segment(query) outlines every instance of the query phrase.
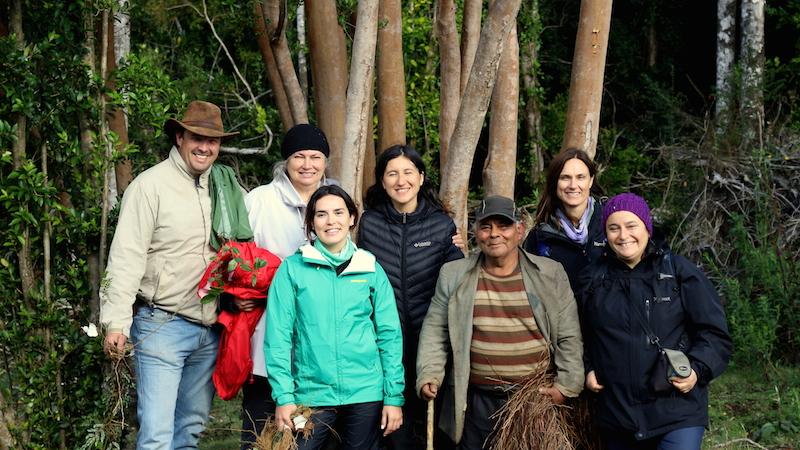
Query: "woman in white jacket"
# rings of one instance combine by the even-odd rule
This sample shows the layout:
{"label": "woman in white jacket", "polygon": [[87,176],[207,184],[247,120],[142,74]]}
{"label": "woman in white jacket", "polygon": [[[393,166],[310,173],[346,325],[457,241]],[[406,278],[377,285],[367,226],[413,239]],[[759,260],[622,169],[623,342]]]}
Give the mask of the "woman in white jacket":
{"label": "woman in white jacket", "polygon": [[[313,193],[322,185],[337,184],[325,177],[329,147],[326,137],[320,129],[311,124],[299,124],[287,131],[282,144],[281,153],[284,160],[276,165],[273,171],[273,180],[268,184],[256,188],[246,195],[245,201],[256,244],[268,250],[283,259],[293,254],[301,246],[307,243],[304,221],[307,203]],[[264,355],[265,317],[262,317],[251,339],[251,354],[253,362],[253,373],[250,381],[243,385],[241,449],[249,449],[263,428],[266,419],[274,414],[275,408],[267,378]]]}

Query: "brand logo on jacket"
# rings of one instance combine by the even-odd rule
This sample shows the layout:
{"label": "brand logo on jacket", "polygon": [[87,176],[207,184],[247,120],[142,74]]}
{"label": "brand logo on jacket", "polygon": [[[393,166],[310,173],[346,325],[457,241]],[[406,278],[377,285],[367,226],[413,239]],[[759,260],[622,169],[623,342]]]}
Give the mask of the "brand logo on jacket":
{"label": "brand logo on jacket", "polygon": [[417,248],[424,247],[429,247],[433,244],[432,243],[431,241],[424,241],[420,242],[417,242],[412,245]]}

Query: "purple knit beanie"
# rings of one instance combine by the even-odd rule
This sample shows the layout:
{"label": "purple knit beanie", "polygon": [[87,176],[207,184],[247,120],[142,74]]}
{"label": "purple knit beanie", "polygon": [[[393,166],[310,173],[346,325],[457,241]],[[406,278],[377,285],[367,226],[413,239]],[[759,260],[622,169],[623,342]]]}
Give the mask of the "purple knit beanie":
{"label": "purple knit beanie", "polygon": [[605,230],[607,220],[612,213],[620,211],[627,211],[632,213],[641,219],[651,237],[653,233],[652,218],[649,206],[644,199],[633,193],[623,193],[613,197],[605,203],[602,214],[602,226]]}

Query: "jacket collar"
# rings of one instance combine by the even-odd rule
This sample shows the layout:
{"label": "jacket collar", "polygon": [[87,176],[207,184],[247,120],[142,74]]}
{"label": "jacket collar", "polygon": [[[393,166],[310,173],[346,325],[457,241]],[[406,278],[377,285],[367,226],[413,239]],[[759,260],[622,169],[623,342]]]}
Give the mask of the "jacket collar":
{"label": "jacket collar", "polygon": [[[353,273],[368,273],[375,272],[375,267],[376,259],[372,254],[363,250],[356,248],[356,249],[348,265],[342,273],[342,275]],[[304,262],[311,264],[334,268],[325,258],[318,249],[311,244],[305,244],[297,251],[301,255]]]}
{"label": "jacket collar", "polygon": [[379,207],[382,213],[390,223],[412,223],[422,219],[429,214],[429,206],[426,200],[422,196],[418,195],[417,203],[417,207],[413,213],[401,213],[396,210],[390,199]]}
{"label": "jacket collar", "polygon": [[208,188],[208,182],[211,171],[211,167],[199,175],[199,177],[190,173],[187,165],[181,156],[176,146],[173,146],[170,151],[168,158],[170,162],[174,165],[182,177],[192,181],[197,187]]}

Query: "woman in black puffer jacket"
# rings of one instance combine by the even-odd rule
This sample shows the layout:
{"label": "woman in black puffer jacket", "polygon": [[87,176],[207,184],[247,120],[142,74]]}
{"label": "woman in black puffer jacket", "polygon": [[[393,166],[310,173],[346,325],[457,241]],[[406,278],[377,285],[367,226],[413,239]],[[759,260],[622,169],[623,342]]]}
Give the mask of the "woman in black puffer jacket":
{"label": "woman in black puffer jacket", "polygon": [[410,450],[425,448],[425,406],[414,391],[416,380],[415,364],[419,332],[434,291],[440,267],[446,262],[462,258],[464,254],[452,242],[457,230],[452,219],[447,215],[435,193],[425,182],[425,166],[419,154],[410,146],[395,145],[383,152],[376,162],[375,173],[376,183],[368,189],[365,200],[366,210],[362,217],[357,240],[359,247],[372,252],[386,272],[394,290],[404,338],[404,352],[403,359],[406,377],[406,403],[402,428],[389,436],[391,446],[395,449]]}

